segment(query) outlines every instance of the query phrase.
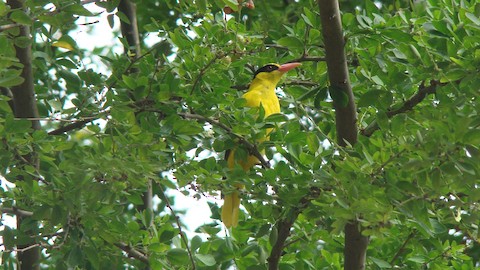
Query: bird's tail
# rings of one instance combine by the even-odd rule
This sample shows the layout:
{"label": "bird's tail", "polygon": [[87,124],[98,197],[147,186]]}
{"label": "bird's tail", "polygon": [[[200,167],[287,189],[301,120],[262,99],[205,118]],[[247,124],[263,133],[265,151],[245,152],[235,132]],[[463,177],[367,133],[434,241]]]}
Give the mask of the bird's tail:
{"label": "bird's tail", "polygon": [[234,191],[224,196],[224,203],[222,207],[222,212],[221,217],[223,222],[227,228],[235,227],[238,225],[240,200],[239,193],[238,191]]}

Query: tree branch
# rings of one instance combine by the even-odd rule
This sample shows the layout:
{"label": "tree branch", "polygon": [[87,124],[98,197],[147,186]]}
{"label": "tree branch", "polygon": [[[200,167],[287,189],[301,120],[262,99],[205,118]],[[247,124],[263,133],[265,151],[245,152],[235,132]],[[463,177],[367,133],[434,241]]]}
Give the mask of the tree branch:
{"label": "tree branch", "polygon": [[291,228],[293,226],[294,222],[298,216],[299,212],[297,211],[292,211],[290,218],[280,220],[277,224],[277,240],[273,246],[270,255],[267,260],[268,262],[268,270],[278,270],[279,263],[285,244],[286,240],[290,234]]}
{"label": "tree branch", "polygon": [[29,217],[33,216],[33,212],[19,209],[15,207],[11,207],[13,208],[0,208],[0,213],[4,214],[10,214],[23,217]]}
{"label": "tree branch", "polygon": [[136,259],[146,264],[147,265],[149,265],[149,261],[147,256],[145,254],[138,250],[134,248],[122,242],[113,244],[128,254],[128,256]]}
{"label": "tree branch", "polygon": [[291,229],[295,221],[300,213],[306,208],[307,208],[311,201],[318,197],[322,191],[316,187],[311,187],[310,191],[303,197],[301,199],[297,207],[290,209],[289,213],[282,219],[277,222],[277,240],[273,246],[269,256],[267,260],[268,262],[268,270],[278,270],[279,262],[283,252],[284,247],[292,242],[286,243],[287,238],[289,237]]}
{"label": "tree branch", "polygon": [[270,163],[266,160],[265,159],[258,149],[256,145],[251,143],[242,136],[235,133],[231,128],[216,120],[208,118],[204,116],[196,114],[184,113],[179,113],[179,115],[185,118],[200,120],[206,122],[207,122],[224,130],[229,134],[237,138],[241,144],[243,144],[248,150],[250,154],[256,157],[264,168],[270,168]]}
{"label": "tree branch", "polygon": [[69,131],[82,128],[87,124],[95,120],[96,119],[86,119],[88,120],[83,120],[76,122],[70,124],[48,132],[49,135],[60,135]]}
{"label": "tree branch", "polygon": [[189,246],[188,244],[188,240],[186,239],[186,235],[184,234],[182,230],[182,226],[180,221],[169,201],[169,200],[164,191],[162,186],[160,184],[159,187],[161,191],[167,207],[171,212],[174,217],[179,230],[179,233],[180,237],[184,244],[187,250],[189,257],[190,260],[192,264],[192,268],[190,269],[195,270],[196,266],[195,261]]}
{"label": "tree branch", "polygon": [[[431,81],[429,86],[425,86],[424,82],[421,83],[418,90],[415,94],[402,104],[402,106],[397,109],[391,109],[387,110],[386,114],[389,119],[396,115],[410,111],[417,105],[425,99],[428,95],[436,93],[437,87],[446,85],[448,83],[442,83],[438,81]],[[379,129],[378,123],[375,119],[373,122],[368,125],[365,129],[361,130],[361,134],[369,138],[375,131]],[[396,106],[391,106],[394,107]]]}
{"label": "tree branch", "polygon": [[322,62],[326,61],[326,59],[325,57],[309,56],[305,54],[300,57],[296,59],[294,59],[288,62]]}

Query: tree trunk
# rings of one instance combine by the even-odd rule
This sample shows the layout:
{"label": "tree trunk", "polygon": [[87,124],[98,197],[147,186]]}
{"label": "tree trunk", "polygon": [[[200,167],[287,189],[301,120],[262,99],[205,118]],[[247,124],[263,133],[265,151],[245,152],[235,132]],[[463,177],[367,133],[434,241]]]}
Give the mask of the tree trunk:
{"label": "tree trunk", "polygon": [[[21,84],[10,88],[13,98],[13,107],[15,118],[39,118],[36,98],[35,96],[31,58],[32,53],[30,43],[24,47],[15,46],[16,55],[23,67],[21,76],[25,81]],[[24,229],[27,222],[30,224],[29,217],[25,217],[17,216],[17,228],[22,235],[26,235],[29,240],[17,245],[18,269],[25,270],[40,269],[39,265],[40,257],[40,249],[36,244],[35,240],[37,223],[33,226],[28,224],[29,229]],[[28,165],[34,166],[38,171],[39,167],[39,161],[34,151],[26,156],[19,157],[16,163],[19,168]],[[19,0],[8,0],[7,3],[13,10],[23,9],[23,1]],[[19,33],[17,37],[24,37],[31,39],[29,27],[23,25],[19,27]],[[38,120],[31,120],[33,130],[40,130],[40,124]],[[18,176],[17,181],[32,181],[32,179],[26,179]],[[24,204],[28,205],[29,202],[21,202],[17,201],[17,204]]]}
{"label": "tree trunk", "polygon": [[[342,27],[338,1],[334,0],[318,0],[325,48],[325,52],[330,86],[330,94],[334,101],[334,106],[336,117],[336,123],[337,141],[340,146],[353,145],[357,142],[358,133],[356,123],[357,118],[353,92],[350,83],[347,63],[344,48],[345,44]],[[361,270],[365,269],[366,252],[368,244],[368,237],[362,236],[360,224],[356,220],[352,220],[345,227],[344,265],[344,269],[349,270]]]}
{"label": "tree trunk", "polygon": [[[129,47],[124,49],[126,54],[130,57],[131,61],[135,61],[141,54],[140,42],[137,22],[136,9],[136,5],[129,0],[121,0],[119,4],[118,8],[120,12],[124,13],[130,22],[125,22],[121,21],[121,29],[122,35],[126,40]],[[149,227],[153,225],[153,202],[152,204],[153,193],[152,180],[147,178],[147,186],[146,190],[142,195],[143,205],[138,206],[137,209],[140,212],[148,212],[145,214],[150,215],[150,223],[145,226]],[[136,73],[138,69],[132,68],[131,73]],[[147,266],[143,269],[148,270],[151,268]],[[131,95],[133,99],[135,95]]]}

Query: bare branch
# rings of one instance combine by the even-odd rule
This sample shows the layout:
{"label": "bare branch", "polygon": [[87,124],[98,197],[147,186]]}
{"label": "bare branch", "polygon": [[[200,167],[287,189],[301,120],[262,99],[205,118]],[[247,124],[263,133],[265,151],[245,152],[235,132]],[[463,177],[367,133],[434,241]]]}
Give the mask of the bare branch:
{"label": "bare branch", "polygon": [[30,217],[33,216],[33,212],[19,209],[15,207],[11,207],[13,208],[0,208],[0,213],[4,214],[10,214],[18,216],[26,217]]}
{"label": "bare branch", "polygon": [[95,119],[91,118],[93,119],[88,119],[76,122],[48,132],[49,135],[60,135],[69,131],[82,128],[87,124],[95,120]]}
{"label": "bare branch", "polygon": [[247,85],[234,85],[229,88],[233,89],[238,90],[240,91],[241,90],[247,90],[249,88],[249,84],[245,84]]}
{"label": "bare branch", "polygon": [[309,81],[295,80],[284,83],[287,85],[298,85],[310,87],[316,86],[320,85],[317,82]]}
{"label": "bare branch", "polygon": [[[391,109],[387,110],[386,114],[388,118],[392,118],[393,116],[413,110],[413,108],[424,100],[428,95],[436,93],[437,87],[446,85],[446,83],[442,83],[438,81],[431,81],[429,86],[425,86],[424,82],[420,85],[418,90],[415,94],[402,104],[402,106],[397,109]],[[368,125],[365,129],[361,130],[361,134],[369,138],[375,131],[379,129],[378,123],[375,119],[373,122]],[[394,107],[396,106],[391,106]]]}
{"label": "bare branch", "polygon": [[309,56],[305,54],[300,57],[296,59],[294,59],[288,62],[322,62],[326,61],[326,59],[325,57]]}

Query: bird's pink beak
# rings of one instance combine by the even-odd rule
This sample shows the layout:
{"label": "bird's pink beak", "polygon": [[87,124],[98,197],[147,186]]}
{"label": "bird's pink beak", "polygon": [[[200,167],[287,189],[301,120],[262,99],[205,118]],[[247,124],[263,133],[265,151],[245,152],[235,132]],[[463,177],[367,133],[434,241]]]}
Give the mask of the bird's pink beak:
{"label": "bird's pink beak", "polygon": [[301,63],[295,62],[291,63],[288,63],[281,65],[279,69],[278,69],[279,71],[284,73],[292,69],[301,65]]}

